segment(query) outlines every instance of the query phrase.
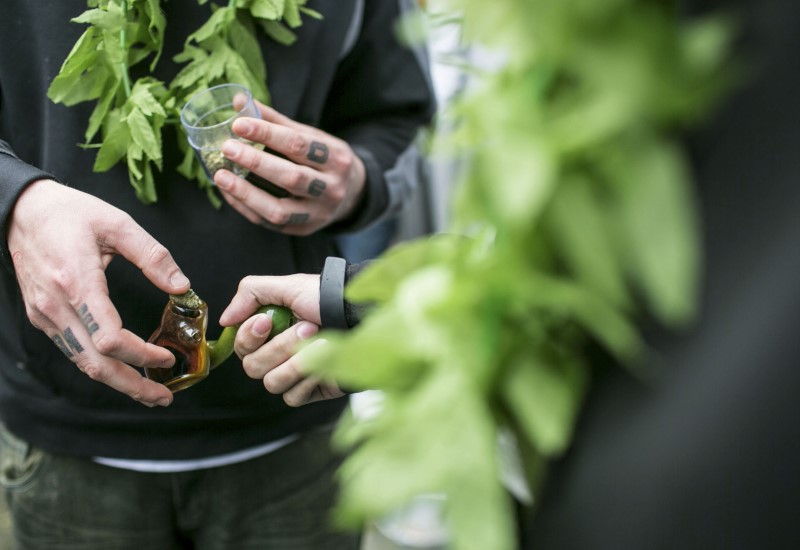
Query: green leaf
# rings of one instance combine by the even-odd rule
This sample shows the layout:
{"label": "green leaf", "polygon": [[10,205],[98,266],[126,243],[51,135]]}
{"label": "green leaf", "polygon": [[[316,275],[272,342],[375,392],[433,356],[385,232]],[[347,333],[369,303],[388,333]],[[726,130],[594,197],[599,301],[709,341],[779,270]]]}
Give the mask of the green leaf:
{"label": "green leaf", "polygon": [[225,59],[223,66],[226,81],[245,85],[252,93],[254,98],[264,103],[269,104],[269,94],[264,80],[257,77],[250,68],[244,58],[233,50],[229,49],[219,55]]}
{"label": "green leaf", "polygon": [[267,20],[277,20],[284,14],[284,0],[253,0],[249,9],[254,17]]}
{"label": "green leaf", "polygon": [[181,54],[175,57],[175,61],[180,63],[190,61],[175,77],[170,84],[170,89],[182,89],[191,90],[197,88],[199,82],[206,82],[207,64],[209,56],[207,52],[203,49],[191,46],[187,46]]}
{"label": "green leaf", "polygon": [[449,262],[462,255],[475,243],[463,236],[443,234],[400,243],[384,254],[380,261],[375,262],[361,272],[346,289],[346,297],[355,302],[385,302],[392,298],[399,286],[408,275],[434,264]]}
{"label": "green leaf", "polygon": [[323,15],[319,12],[310,8],[304,7],[306,6],[302,6],[298,8],[300,12],[314,19],[321,20],[323,19]]}
{"label": "green leaf", "polygon": [[108,10],[96,9],[87,10],[79,16],[71,20],[75,23],[88,24],[109,33],[118,33],[125,24],[125,19],[119,8],[115,9],[111,4]]}
{"label": "green leaf", "polygon": [[262,82],[266,82],[266,69],[260,45],[253,32],[252,27],[248,27],[243,24],[237,19],[231,23],[229,38],[229,42],[232,49],[238,53],[246,63],[250,71],[254,76],[255,79]]}
{"label": "green leaf", "polygon": [[205,63],[205,73],[204,77],[207,82],[213,82],[225,75],[228,63],[237,63],[241,62],[238,55],[223,41],[215,39],[206,43],[210,44],[209,51],[209,56]]}
{"label": "green leaf", "polygon": [[142,179],[134,185],[137,196],[142,203],[147,204],[152,204],[157,202],[157,194],[155,188],[155,183],[152,170],[152,166],[150,162],[144,162]]}
{"label": "green leaf", "polygon": [[692,318],[698,289],[699,252],[696,212],[688,170],[683,156],[679,150],[663,141],[649,139],[639,136],[636,143],[624,152],[617,170],[619,210],[616,214],[620,241],[624,250],[627,269],[643,293],[653,312],[664,322],[670,324],[684,324]]}
{"label": "green leaf", "polygon": [[76,79],[68,78],[61,80],[54,80],[51,85],[49,93],[51,98],[54,102],[62,103],[66,106],[72,106],[78,103],[99,98],[105,89],[113,79],[113,73],[107,69],[104,65],[99,64],[84,72]]}
{"label": "green leaf", "polygon": [[549,363],[541,359],[529,356],[520,356],[512,363],[502,379],[502,394],[510,411],[514,412],[515,419],[535,448],[546,457],[553,457],[562,454],[569,444],[586,385],[586,370],[583,365],[569,362]]}
{"label": "green leaf", "polygon": [[144,10],[149,22],[147,27],[150,37],[150,44],[156,49],[156,54],[150,64],[150,72],[154,71],[160,59],[163,49],[164,36],[166,29],[167,22],[163,12],[160,7],[160,0],[148,0],[144,6]]}
{"label": "green leaf", "polygon": [[276,42],[283,45],[292,45],[297,39],[297,35],[283,24],[277,21],[267,20],[260,20],[261,27],[267,36],[268,36]]}
{"label": "green leaf", "polygon": [[595,293],[569,280],[565,280],[540,272],[529,272],[523,282],[506,281],[508,285],[515,285],[510,292],[527,306],[558,319],[576,322],[590,335],[617,357],[623,364],[632,365],[643,353],[644,345],[632,320]]}
{"label": "green leaf", "polygon": [[[100,56],[97,51],[98,41],[95,31],[90,29],[84,32],[65,61],[59,74],[55,77],[48,90],[48,96],[54,103],[63,103],[69,106],[98,97],[97,88],[99,84],[98,76],[103,74],[101,65]],[[88,80],[84,80],[84,75],[95,70],[99,73]]]}
{"label": "green leaf", "polygon": [[235,18],[235,9],[231,9],[226,7],[221,7],[216,9],[208,20],[196,31],[189,36],[185,42],[188,44],[193,41],[199,44],[210,38],[217,37],[224,35],[229,25]]}
{"label": "green leaf", "polygon": [[114,81],[111,87],[103,92],[100,100],[96,105],[90,117],[88,126],[85,135],[86,142],[90,143],[105,121],[106,117],[113,105],[121,85],[120,81]]}
{"label": "green leaf", "polygon": [[285,0],[285,4],[283,12],[283,18],[290,28],[298,28],[302,23],[300,15],[299,4],[298,0]]}
{"label": "green leaf", "polygon": [[597,189],[598,184],[580,177],[565,178],[553,197],[546,219],[548,234],[552,239],[558,256],[564,259],[567,266],[575,277],[614,305],[625,308],[630,306],[628,292],[626,288],[613,228],[614,222],[608,219],[614,213],[608,206],[609,198],[603,199],[601,190]]}
{"label": "green leaf", "polygon": [[159,136],[154,132],[153,128],[147,118],[138,107],[134,107],[128,115],[126,121],[129,128],[131,137],[135,143],[139,146],[146,155],[152,159],[160,159],[162,155]]}
{"label": "green leaf", "polygon": [[160,101],[152,94],[151,89],[154,87],[160,87],[162,83],[154,82],[150,82],[139,80],[134,86],[129,100],[131,104],[136,106],[145,116],[149,117],[155,115],[166,117],[166,113]]}
{"label": "green leaf", "polygon": [[109,114],[103,133],[103,141],[97,154],[94,166],[94,172],[103,172],[108,170],[123,158],[126,154],[131,138],[129,129],[127,124],[122,121],[119,111],[116,110]]}

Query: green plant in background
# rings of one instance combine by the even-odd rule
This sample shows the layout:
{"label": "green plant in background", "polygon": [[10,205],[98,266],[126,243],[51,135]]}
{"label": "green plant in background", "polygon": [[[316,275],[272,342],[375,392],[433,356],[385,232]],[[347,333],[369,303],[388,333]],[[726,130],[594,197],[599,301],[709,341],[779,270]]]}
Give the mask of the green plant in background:
{"label": "green plant in background", "polygon": [[586,347],[600,344],[622,364],[633,367],[647,352],[636,323],[646,313],[673,327],[692,319],[700,267],[696,214],[687,160],[676,135],[708,111],[731,81],[726,58],[731,27],[722,17],[680,22],[671,3],[649,0],[451,0],[448,8],[461,14],[466,41],[503,54],[498,67],[475,69],[481,83],[459,100],[452,113],[458,124],[451,144],[466,163],[448,234],[399,245],[362,274],[347,290],[349,299],[379,304],[358,329],[346,335],[326,334],[330,343],[312,362],[317,370],[350,388],[381,389],[384,399],[378,414],[367,418],[344,417],[335,440],[352,451],[340,471],[344,489],[338,511],[340,521],[353,526],[382,517],[423,493],[444,493],[452,548],[507,549],[515,547],[512,502],[500,479],[503,460],[496,449],[499,434],[512,433],[533,493],[549,461],[566,450],[592,373]]}
{"label": "green plant in background", "polygon": [[[131,70],[144,64],[151,73],[160,61],[167,24],[159,0],[87,0],[88,10],[72,21],[89,26],[76,43],[50,87],[48,97],[54,102],[70,106],[87,101],[97,101],[85,134],[86,147],[98,148],[94,171],[104,172],[124,160],[127,164],[131,184],[142,203],[157,202],[154,170],[163,171],[162,130],[165,124],[177,124],[181,107],[193,93],[216,84],[235,82],[251,88],[255,98],[265,103],[269,102],[266,69],[256,33],[259,28],[276,42],[291,44],[296,38],[292,30],[301,25],[301,13],[318,18],[318,13],[305,7],[306,0],[230,0],[224,7],[212,3],[209,20],[186,39],[183,51],[174,60],[185,65],[169,85],[149,75],[132,81]],[[177,171],[207,190],[209,198],[217,207],[221,203],[183,135],[180,131],[178,143],[185,156]],[[209,0],[198,0],[199,5],[207,4]]]}

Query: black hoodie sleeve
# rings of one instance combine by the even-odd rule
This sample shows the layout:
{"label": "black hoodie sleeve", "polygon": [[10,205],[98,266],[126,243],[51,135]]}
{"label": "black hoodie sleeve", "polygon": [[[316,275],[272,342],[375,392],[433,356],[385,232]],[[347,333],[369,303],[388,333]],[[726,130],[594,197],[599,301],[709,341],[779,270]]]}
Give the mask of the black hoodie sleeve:
{"label": "black hoodie sleeve", "polygon": [[358,40],[340,64],[322,127],[347,141],[364,163],[367,173],[366,192],[361,207],[354,216],[329,228],[331,232],[356,230],[374,221],[385,213],[399,209],[398,198],[406,195],[389,187],[397,184],[385,175],[395,164],[398,158],[410,145],[420,129],[431,121],[436,108],[427,55],[424,48],[413,48],[401,43],[393,30],[402,16],[411,9],[409,1],[396,1],[365,2],[363,22]]}

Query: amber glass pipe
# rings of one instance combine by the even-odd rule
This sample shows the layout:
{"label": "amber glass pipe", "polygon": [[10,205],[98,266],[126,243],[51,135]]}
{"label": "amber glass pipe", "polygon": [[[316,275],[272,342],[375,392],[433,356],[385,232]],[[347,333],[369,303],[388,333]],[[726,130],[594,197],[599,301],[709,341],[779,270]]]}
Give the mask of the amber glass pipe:
{"label": "amber glass pipe", "polygon": [[[208,318],[208,306],[194,291],[190,290],[180,295],[171,295],[162,315],[161,323],[147,341],[167,349],[175,356],[175,364],[170,368],[144,368],[145,375],[150,379],[165,385],[174,393],[187,388],[205,379],[212,370],[224,362],[233,352],[233,347],[238,325],[224,328],[218,340],[206,341],[206,333]],[[269,339],[294,324],[295,320],[290,310],[282,306],[268,305],[260,307],[258,311],[265,313],[272,311],[272,328]]]}

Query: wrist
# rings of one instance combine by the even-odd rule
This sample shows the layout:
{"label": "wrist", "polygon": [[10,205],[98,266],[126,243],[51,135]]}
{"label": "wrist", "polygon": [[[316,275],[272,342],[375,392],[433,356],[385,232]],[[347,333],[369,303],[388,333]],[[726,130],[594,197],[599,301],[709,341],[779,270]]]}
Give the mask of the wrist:
{"label": "wrist", "polygon": [[59,185],[58,183],[47,179],[39,179],[33,181],[24,187],[16,199],[9,215],[8,226],[6,238],[9,250],[13,247],[15,238],[25,226],[36,226],[36,220],[29,220],[31,216],[27,215],[31,210],[28,206],[40,204],[41,200],[41,194],[43,187],[45,191],[49,183]]}

